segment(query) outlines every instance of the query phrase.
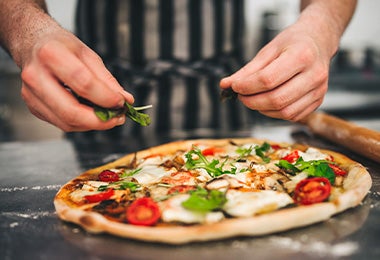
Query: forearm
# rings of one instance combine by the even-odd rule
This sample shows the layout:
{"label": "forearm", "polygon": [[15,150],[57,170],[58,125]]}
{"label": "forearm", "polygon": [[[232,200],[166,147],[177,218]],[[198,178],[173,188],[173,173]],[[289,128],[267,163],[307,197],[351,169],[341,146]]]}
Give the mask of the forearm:
{"label": "forearm", "polygon": [[311,25],[310,30],[317,34],[324,35],[325,39],[329,41],[328,45],[332,48],[328,50],[330,55],[334,55],[337,50],[339,43],[341,37],[349,23],[355,11],[357,0],[341,0],[337,1],[325,0],[302,0],[300,7],[302,11],[299,20],[306,24]]}
{"label": "forearm", "polygon": [[48,31],[52,30],[51,24],[55,25],[52,27],[59,27],[47,13],[47,8],[44,0],[0,0],[0,43],[4,49],[8,51],[15,61],[21,68],[26,61],[27,57],[23,54],[30,51],[40,36]]}

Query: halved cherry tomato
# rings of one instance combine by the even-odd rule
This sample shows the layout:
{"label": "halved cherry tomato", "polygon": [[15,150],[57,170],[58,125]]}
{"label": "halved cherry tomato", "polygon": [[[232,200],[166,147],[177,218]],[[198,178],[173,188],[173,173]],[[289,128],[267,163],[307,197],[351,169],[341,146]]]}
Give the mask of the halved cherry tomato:
{"label": "halved cherry tomato", "polygon": [[346,171],[342,169],[338,166],[334,164],[329,164],[329,166],[334,172],[336,176],[343,176],[347,174],[347,171]]}
{"label": "halved cherry tomato", "polygon": [[290,153],[281,159],[288,161],[289,163],[293,163],[297,161],[297,160],[300,156],[298,150],[294,150],[294,151]]}
{"label": "halved cherry tomato", "polygon": [[185,193],[189,191],[197,189],[196,188],[196,186],[190,185],[177,185],[172,187],[168,190],[167,194],[180,193]]}
{"label": "halved cherry tomato", "polygon": [[159,219],[161,214],[160,211],[159,207],[155,201],[151,198],[147,197],[143,197],[136,200],[128,207],[126,212],[126,216],[128,223],[135,225],[150,226],[156,224]]}
{"label": "halved cherry tomato", "polygon": [[323,177],[317,177],[313,178],[310,178],[300,181],[297,185],[295,189],[293,198],[297,204],[306,205],[314,204],[315,203],[322,202],[327,199],[330,195],[331,191],[331,186],[330,182],[327,178]]}
{"label": "halved cherry tomato", "polygon": [[211,148],[207,148],[203,150],[202,151],[202,155],[207,156],[212,156],[216,154],[217,153],[223,152],[224,150],[223,148],[219,147],[209,147]]}
{"label": "halved cherry tomato", "polygon": [[110,170],[104,170],[98,175],[98,179],[101,181],[108,182],[114,182],[119,181],[120,178],[118,173],[114,172]]}
{"label": "halved cherry tomato", "polygon": [[113,196],[114,195],[114,191],[113,189],[109,189],[103,192],[99,193],[98,193],[91,195],[84,196],[85,199],[90,203],[94,203],[106,200]]}
{"label": "halved cherry tomato", "polygon": [[281,146],[277,144],[272,144],[271,147],[272,149],[277,150],[281,148]]}

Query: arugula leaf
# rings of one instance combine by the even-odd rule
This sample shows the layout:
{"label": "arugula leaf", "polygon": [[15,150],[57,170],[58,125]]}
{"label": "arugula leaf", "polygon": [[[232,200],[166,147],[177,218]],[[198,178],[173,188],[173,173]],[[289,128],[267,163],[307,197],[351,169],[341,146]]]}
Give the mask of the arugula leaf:
{"label": "arugula leaf", "polygon": [[133,182],[123,181],[117,181],[119,182],[114,182],[108,185],[102,185],[98,187],[98,191],[104,191],[110,188],[117,190],[123,190],[130,189],[132,193],[133,192],[135,192],[142,186],[138,184]]}
{"label": "arugula leaf", "polygon": [[203,212],[208,212],[221,209],[223,206],[227,201],[225,194],[226,193],[216,190],[211,190],[209,191],[205,189],[198,187],[198,189],[190,193],[190,197],[185,201],[182,204],[182,206],[189,210]]}
{"label": "arugula leaf", "polygon": [[151,105],[142,107],[134,107],[126,102],[123,108],[115,109],[105,108],[97,106],[94,106],[94,109],[95,113],[100,120],[105,121],[110,120],[110,119],[121,115],[124,114],[129,118],[143,126],[146,126],[150,124],[151,120],[149,115],[138,111],[152,107]]}
{"label": "arugula leaf", "polygon": [[265,152],[269,150],[270,148],[270,144],[266,142],[265,142],[260,146],[255,148],[256,155],[258,155],[261,159],[262,157],[263,161],[267,163],[270,162],[270,158],[266,156],[265,157]]}
{"label": "arugula leaf", "polygon": [[193,169],[202,168],[206,170],[211,177],[217,177],[223,174],[235,174],[237,169],[235,168],[237,167],[232,167],[231,170],[223,170],[223,166],[224,166],[228,158],[222,163],[218,162],[220,161],[216,159],[214,159],[210,162],[202,153],[200,149],[194,146],[192,150],[185,154],[185,156],[187,160],[185,166],[189,170]]}
{"label": "arugula leaf", "polygon": [[289,162],[285,160],[281,160],[275,165],[282,169],[287,173],[294,176],[296,173],[300,172],[300,170],[292,164]]}
{"label": "arugula leaf", "polygon": [[284,169],[287,173],[291,175],[295,175],[300,172],[305,172],[310,177],[325,177],[329,180],[331,184],[334,184],[335,180],[335,174],[333,170],[328,165],[330,162],[326,160],[320,160],[304,161],[302,157],[301,157],[293,164],[292,164],[285,160],[280,160],[278,164],[276,164],[278,167]]}
{"label": "arugula leaf", "polygon": [[256,146],[254,149],[251,145],[249,148],[238,147],[236,151],[240,156],[238,160],[239,160],[250,155],[252,153],[253,149],[255,150],[255,154],[261,158],[266,163],[270,162],[270,158],[266,156],[265,157],[265,152],[269,150],[270,148],[270,144],[266,142],[265,142],[260,146]]}

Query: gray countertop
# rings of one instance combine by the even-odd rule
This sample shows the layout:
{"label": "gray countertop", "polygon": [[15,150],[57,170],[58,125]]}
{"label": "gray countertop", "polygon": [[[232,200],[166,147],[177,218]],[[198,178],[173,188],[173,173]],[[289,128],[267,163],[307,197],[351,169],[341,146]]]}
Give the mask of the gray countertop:
{"label": "gray countertop", "polygon": [[65,138],[47,141],[25,142],[0,142],[0,163],[1,167],[0,180],[0,253],[2,259],[173,259],[323,259],[380,259],[380,173],[380,165],[308,133],[301,126],[289,124],[257,127],[246,133],[225,133],[229,136],[251,136],[282,141],[300,142],[341,152],[358,161],[367,167],[373,179],[373,186],[362,204],[357,207],[335,216],[327,221],[303,228],[261,237],[241,237],[219,241],[174,246],[142,242],[114,237],[103,234],[90,234],[75,225],[61,221],[56,215],[53,204],[54,196],[62,185],[83,171],[116,159],[124,154],[172,140],[177,137],[128,138],[118,142],[112,141],[92,142],[82,138]]}

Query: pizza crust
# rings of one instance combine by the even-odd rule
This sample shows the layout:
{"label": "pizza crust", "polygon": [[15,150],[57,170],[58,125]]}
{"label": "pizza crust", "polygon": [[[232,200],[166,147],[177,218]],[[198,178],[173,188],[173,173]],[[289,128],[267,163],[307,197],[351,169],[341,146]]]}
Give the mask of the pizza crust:
{"label": "pizza crust", "polygon": [[[181,244],[196,241],[206,241],[239,236],[258,236],[287,230],[308,225],[326,220],[332,216],[349,208],[357,206],[364,199],[372,184],[371,178],[365,167],[338,153],[320,149],[320,150],[333,156],[335,160],[347,167],[348,175],[344,183],[345,192],[333,201],[284,209],[269,213],[245,218],[226,219],[218,223],[186,226],[156,226],[152,227],[138,226],[111,221],[96,212],[85,211],[67,200],[68,194],[72,191],[70,187],[75,183],[75,179],[62,187],[54,199],[54,203],[58,216],[63,220],[75,223],[92,233],[99,233],[103,232],[122,237],[146,241],[174,244]],[[135,156],[141,157],[161,153],[171,153],[181,149],[189,149],[195,143],[214,145],[222,145],[232,141],[239,144],[247,142],[262,142],[262,140],[251,138],[243,139],[218,139],[178,141],[158,146],[133,154],[127,155],[113,162],[88,171],[77,178],[81,179],[90,174],[121,165],[129,164]]]}

